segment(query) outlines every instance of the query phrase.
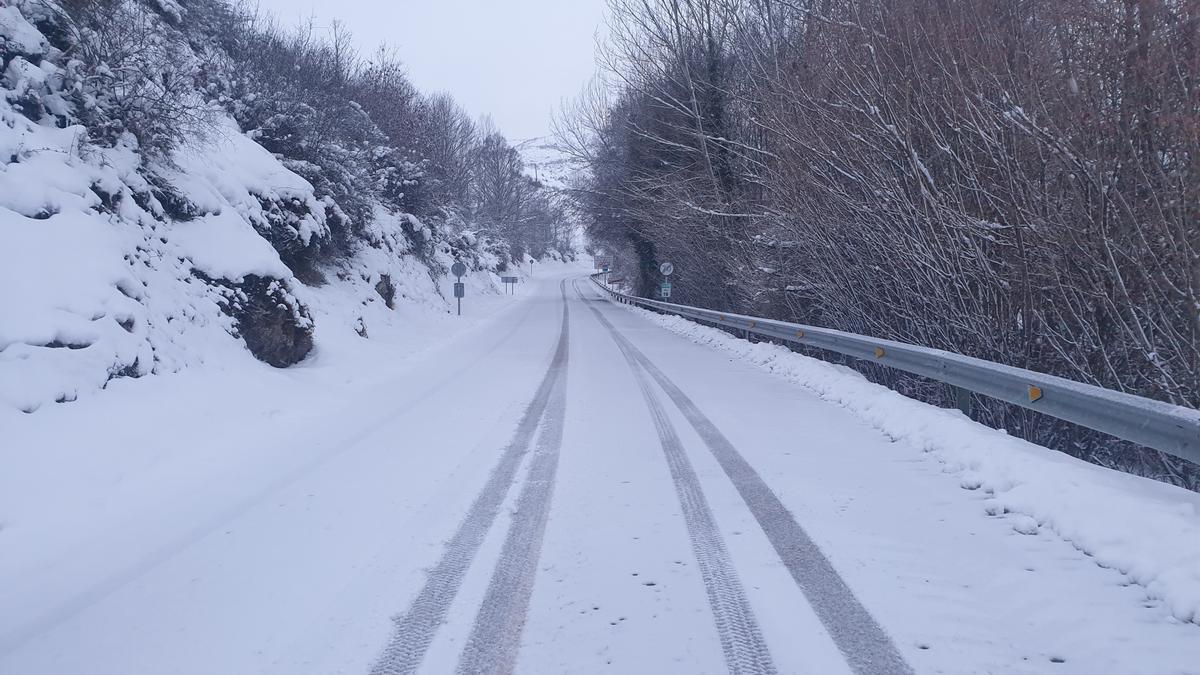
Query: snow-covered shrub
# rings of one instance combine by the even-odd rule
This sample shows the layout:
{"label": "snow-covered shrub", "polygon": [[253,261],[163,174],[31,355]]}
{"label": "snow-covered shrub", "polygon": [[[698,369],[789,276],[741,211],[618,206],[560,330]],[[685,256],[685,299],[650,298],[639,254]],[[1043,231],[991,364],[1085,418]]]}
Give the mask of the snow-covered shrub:
{"label": "snow-covered shrub", "polygon": [[133,134],[144,151],[164,157],[181,142],[202,142],[216,121],[215,113],[195,90],[193,79],[198,65],[192,51],[165,19],[182,19],[174,2],[156,3],[151,7],[136,0],[74,0],[59,2],[48,0],[18,0],[15,6],[34,18],[63,67],[54,76],[49,93],[60,93],[71,105],[69,110],[60,105],[44,110],[31,109],[25,113],[35,121],[48,112],[57,116],[60,126],[72,121],[86,125],[92,141],[111,148],[126,134]]}

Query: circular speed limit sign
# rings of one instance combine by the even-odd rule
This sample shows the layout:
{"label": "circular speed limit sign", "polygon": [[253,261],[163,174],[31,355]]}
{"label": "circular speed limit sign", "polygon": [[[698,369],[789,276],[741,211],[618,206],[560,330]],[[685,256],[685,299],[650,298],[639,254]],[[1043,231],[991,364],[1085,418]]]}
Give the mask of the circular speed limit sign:
{"label": "circular speed limit sign", "polygon": [[672,263],[668,262],[665,262],[660,265],[659,269],[661,274],[665,276],[669,276],[674,272],[674,267]]}
{"label": "circular speed limit sign", "polygon": [[461,262],[456,262],[451,266],[451,271],[455,276],[460,278],[464,275],[467,270],[465,265]]}

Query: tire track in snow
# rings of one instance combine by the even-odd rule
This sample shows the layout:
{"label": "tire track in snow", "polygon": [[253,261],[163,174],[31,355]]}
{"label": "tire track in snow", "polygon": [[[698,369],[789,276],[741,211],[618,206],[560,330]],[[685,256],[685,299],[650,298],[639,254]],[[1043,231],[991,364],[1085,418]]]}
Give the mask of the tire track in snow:
{"label": "tire track in snow", "polygon": [[564,321],[561,340],[563,357],[538,434],[537,448],[519,498],[510,528],[481,606],[456,671],[463,675],[475,673],[511,673],[514,669],[543,541],[553,492],[565,419],[569,326],[563,281]]}
{"label": "tire track in snow", "polygon": [[426,582],[404,615],[397,617],[393,635],[371,669],[371,675],[399,675],[413,673],[418,669],[460,588],[466,573],[492,525],[515,478],[521,462],[528,450],[553,393],[562,390],[558,382],[565,377],[568,348],[568,311],[565,305],[565,281],[559,284],[563,297],[562,320],[559,339],[549,367],[509,442],[480,493],[476,497],[437,564],[430,570]]}
{"label": "tire track in snow", "polygon": [[[731,673],[767,674],[776,672],[772,659],[695,472],[669,418],[636,356],[633,347],[607,320],[596,308],[588,306],[598,319],[609,331],[632,371],[650,411],[675,487],[689,536],[706,591],[728,668]],[[576,285],[576,293],[584,300]]]}
{"label": "tire track in snow", "polygon": [[[910,675],[914,671],[900,654],[888,634],[861,603],[817,545],[752,466],[685,393],[638,349],[626,341],[630,353],[669,396],[708,447],[745,502],[798,586],[802,591],[853,671],[859,675]],[[615,336],[617,330],[596,309],[592,308]]]}

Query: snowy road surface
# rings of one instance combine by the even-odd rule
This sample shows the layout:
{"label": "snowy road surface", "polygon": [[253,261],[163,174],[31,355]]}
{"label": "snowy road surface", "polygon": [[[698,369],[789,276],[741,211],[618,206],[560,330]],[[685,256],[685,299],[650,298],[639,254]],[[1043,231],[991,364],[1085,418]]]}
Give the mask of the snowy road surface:
{"label": "snowy road surface", "polygon": [[[949,475],[920,448],[886,436],[850,412],[729,355],[670,332],[638,312],[608,303],[576,270],[537,280],[496,314],[397,368],[354,383],[314,379],[301,370],[253,394],[229,392],[238,409],[223,408],[210,396],[170,390],[134,414],[118,390],[15,433],[22,452],[124,453],[124,470],[105,472],[101,459],[42,468],[43,503],[0,522],[0,673],[7,674],[524,672],[529,673],[1200,673],[1200,625],[1180,619],[1146,589],[1049,530],[1022,528],[981,508],[983,496]],[[20,493],[22,480],[8,476],[0,487]]]}

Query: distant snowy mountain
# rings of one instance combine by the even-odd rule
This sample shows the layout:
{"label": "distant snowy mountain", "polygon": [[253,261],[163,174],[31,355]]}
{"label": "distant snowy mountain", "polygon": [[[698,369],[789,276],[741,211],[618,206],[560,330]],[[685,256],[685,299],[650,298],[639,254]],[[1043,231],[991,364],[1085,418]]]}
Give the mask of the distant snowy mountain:
{"label": "distant snowy mountain", "polygon": [[[565,203],[576,203],[564,193],[569,186],[569,178],[577,169],[566,155],[554,145],[554,139],[547,137],[539,137],[520,142],[517,146],[521,154],[525,167],[525,174],[534,179],[548,190],[560,196]],[[576,251],[584,251],[587,245],[586,237],[582,223],[576,213],[570,219],[569,226],[571,247]]]}
{"label": "distant snowy mountain", "polygon": [[552,138],[540,137],[521,142],[518,146],[525,164],[527,175],[535,178],[548,187],[555,189],[560,189],[566,187],[568,177],[572,171],[567,157],[554,147]]}

